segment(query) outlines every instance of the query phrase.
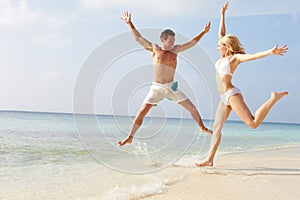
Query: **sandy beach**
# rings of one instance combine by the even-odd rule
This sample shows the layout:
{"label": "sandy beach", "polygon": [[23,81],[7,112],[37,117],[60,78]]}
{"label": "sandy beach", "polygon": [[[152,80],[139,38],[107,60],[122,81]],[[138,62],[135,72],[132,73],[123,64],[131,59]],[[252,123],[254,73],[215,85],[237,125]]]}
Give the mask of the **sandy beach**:
{"label": "sandy beach", "polygon": [[284,199],[295,200],[300,198],[300,192],[299,188],[300,178],[300,148],[289,148],[285,149],[267,150],[262,151],[238,153],[216,156],[215,167],[195,168],[191,168],[187,176],[182,181],[172,184],[164,193],[144,198],[148,200],[168,200],[172,199],[181,200],[197,200],[201,199],[212,200],[247,200],[252,199],[267,200]]}
{"label": "sandy beach", "polygon": [[[85,124],[88,128],[86,138],[96,139],[96,147],[92,142],[89,147],[93,148],[85,149],[75,129],[73,115],[65,114],[19,112],[1,111],[0,116],[2,123],[0,130],[1,146],[0,151],[0,199],[11,200],[26,200],[37,199],[50,200],[55,199],[66,200],[81,199],[110,200],[170,199],[181,200],[206,199],[211,200],[226,199],[272,199],[300,199],[299,183],[300,179],[300,145],[299,125],[291,124],[265,123],[254,133],[242,123],[228,121],[224,128],[225,132],[220,149],[216,156],[214,167],[197,168],[194,162],[200,162],[200,158],[204,157],[209,147],[210,141],[206,135],[200,135],[188,149],[186,149],[194,135],[190,129],[194,124],[194,120],[187,120],[181,125],[182,136],[179,141],[169,144],[181,119],[169,119],[163,133],[144,143],[138,142],[123,148],[113,147],[112,143],[116,144],[118,137],[108,133],[117,133],[119,128],[115,125],[114,116],[99,116],[105,125],[106,134],[90,131],[94,123]],[[119,124],[126,125],[129,117],[119,117]],[[90,121],[86,116],[82,116],[81,120]],[[98,155],[97,159],[91,155]],[[137,174],[137,170],[144,172]]]}

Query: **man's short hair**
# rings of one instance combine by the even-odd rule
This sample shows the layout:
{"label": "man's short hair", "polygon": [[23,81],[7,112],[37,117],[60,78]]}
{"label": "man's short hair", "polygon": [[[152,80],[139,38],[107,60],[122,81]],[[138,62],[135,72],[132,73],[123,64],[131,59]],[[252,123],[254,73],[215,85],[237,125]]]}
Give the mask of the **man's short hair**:
{"label": "man's short hair", "polygon": [[160,38],[166,40],[167,39],[169,35],[174,36],[175,36],[175,33],[170,29],[165,29],[161,34]]}

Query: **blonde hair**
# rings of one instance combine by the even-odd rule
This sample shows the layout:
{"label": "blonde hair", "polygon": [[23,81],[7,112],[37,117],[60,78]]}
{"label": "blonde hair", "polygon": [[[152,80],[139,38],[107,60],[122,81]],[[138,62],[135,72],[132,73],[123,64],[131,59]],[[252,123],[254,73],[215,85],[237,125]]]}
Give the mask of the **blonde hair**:
{"label": "blonde hair", "polygon": [[236,36],[231,34],[228,34],[226,35],[220,39],[220,42],[225,45],[228,49],[230,51],[234,54],[246,54],[245,50],[239,40]]}

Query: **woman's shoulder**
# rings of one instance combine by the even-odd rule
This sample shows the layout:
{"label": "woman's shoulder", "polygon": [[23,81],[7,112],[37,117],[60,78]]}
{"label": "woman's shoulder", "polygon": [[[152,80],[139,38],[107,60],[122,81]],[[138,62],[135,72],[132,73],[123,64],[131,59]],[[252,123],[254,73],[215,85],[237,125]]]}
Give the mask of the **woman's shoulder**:
{"label": "woman's shoulder", "polygon": [[239,62],[240,57],[245,54],[236,53],[238,54],[234,54],[229,60],[230,60],[230,63]]}

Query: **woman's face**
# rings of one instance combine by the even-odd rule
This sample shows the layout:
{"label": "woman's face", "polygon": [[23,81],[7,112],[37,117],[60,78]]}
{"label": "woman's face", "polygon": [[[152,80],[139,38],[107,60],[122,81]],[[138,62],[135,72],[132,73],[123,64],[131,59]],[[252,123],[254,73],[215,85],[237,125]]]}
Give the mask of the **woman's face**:
{"label": "woman's face", "polygon": [[221,57],[225,57],[226,53],[227,53],[228,49],[221,41],[218,41],[218,48],[217,49],[220,53]]}

